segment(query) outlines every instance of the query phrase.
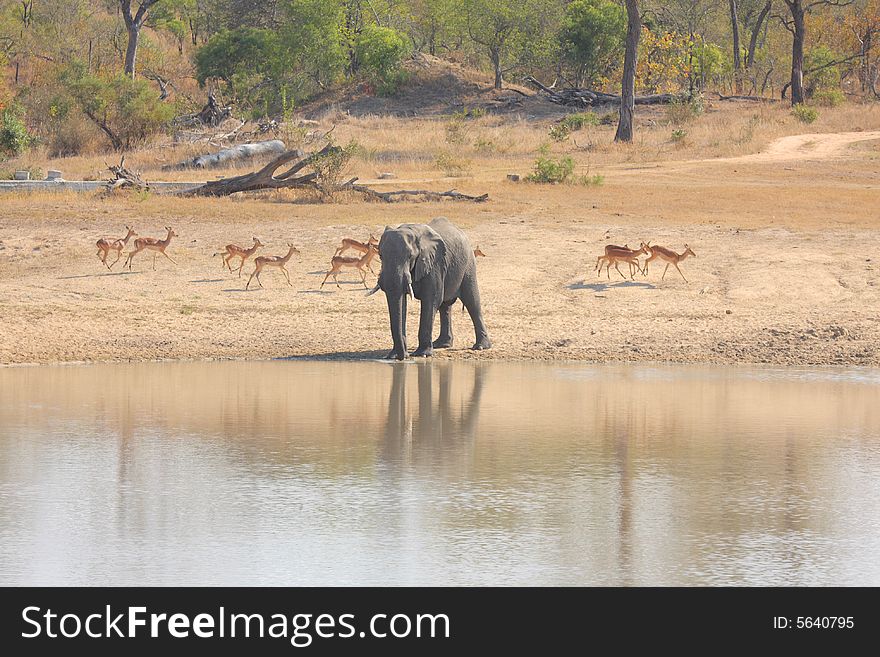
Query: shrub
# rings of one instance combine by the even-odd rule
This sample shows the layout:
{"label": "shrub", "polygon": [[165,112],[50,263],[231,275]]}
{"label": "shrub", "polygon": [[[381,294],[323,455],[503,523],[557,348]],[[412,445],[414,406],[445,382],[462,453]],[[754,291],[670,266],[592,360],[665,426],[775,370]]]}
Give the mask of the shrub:
{"label": "shrub", "polygon": [[565,156],[559,159],[555,159],[549,156],[546,147],[535,162],[534,170],[527,178],[530,182],[555,184],[569,182],[572,178],[575,166],[574,160],[569,156]]}
{"label": "shrub", "polygon": [[462,145],[467,142],[470,129],[461,118],[453,114],[453,118],[445,125],[445,141],[450,144]]}
{"label": "shrub", "polygon": [[825,89],[814,92],[812,99],[817,105],[828,107],[836,107],[844,103],[846,100],[844,93],[839,89]]}
{"label": "shrub", "polygon": [[358,151],[358,144],[352,140],[345,146],[330,152],[314,160],[311,166],[317,176],[317,186],[322,195],[326,197],[332,196],[339,188],[341,177],[353,155]]}
{"label": "shrub", "polygon": [[14,107],[7,107],[0,115],[0,153],[13,157],[24,153],[34,143],[35,139],[28,131],[23,119],[21,110]]}
{"label": "shrub", "polygon": [[692,120],[703,113],[704,109],[703,100],[701,96],[694,96],[690,98],[676,98],[666,106],[666,113],[667,121],[673,125],[680,125],[688,122]]}
{"label": "shrub", "polygon": [[686,139],[687,135],[686,131],[682,129],[674,129],[671,135],[671,139],[673,143],[678,143],[682,142]]}
{"label": "shrub", "polygon": [[146,80],[136,79],[120,74],[110,78],[88,75],[77,76],[73,71],[74,78],[70,83],[70,91],[84,113],[110,140],[114,150],[123,150],[142,143],[149,137],[167,126],[175,113],[174,107],[159,100],[154,90]]}
{"label": "shrub", "polygon": [[367,25],[360,34],[357,41],[355,49],[359,64],[375,82],[380,95],[393,95],[406,79],[405,72],[400,69],[400,64],[409,51],[409,47],[406,39],[403,34],[392,28],[375,25]]}
{"label": "shrub", "polygon": [[806,124],[813,123],[818,118],[819,114],[815,108],[802,104],[798,104],[792,108],[791,114],[798,120]]}
{"label": "shrub", "polygon": [[592,175],[587,175],[581,176],[578,180],[579,184],[586,186],[601,186],[604,182],[604,176],[597,174]]}
{"label": "shrub", "polygon": [[591,112],[569,114],[549,129],[549,136],[555,141],[563,141],[568,138],[571,132],[577,131],[587,126],[598,126],[600,121],[598,116]]}
{"label": "shrub", "polygon": [[619,116],[617,112],[608,112],[599,117],[599,125],[613,125],[618,121]]}
{"label": "shrub", "polygon": [[572,132],[579,130],[587,126],[595,126],[599,125],[599,117],[595,114],[591,112],[583,112],[571,114],[563,118],[560,124],[565,126]]}
{"label": "shrub", "polygon": [[555,141],[559,142],[564,141],[569,137],[571,130],[565,125],[561,123],[552,125],[548,133],[549,137]]}
{"label": "shrub", "polygon": [[435,157],[435,164],[446,176],[453,177],[458,177],[470,174],[471,160],[461,157],[450,151],[446,150],[440,150]]}

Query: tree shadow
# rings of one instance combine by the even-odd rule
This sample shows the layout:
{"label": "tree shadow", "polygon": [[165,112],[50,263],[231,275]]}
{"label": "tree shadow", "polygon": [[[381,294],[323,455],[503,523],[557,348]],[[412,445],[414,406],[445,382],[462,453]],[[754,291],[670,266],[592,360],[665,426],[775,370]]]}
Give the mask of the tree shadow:
{"label": "tree shadow", "polygon": [[591,290],[595,292],[604,292],[614,288],[630,288],[657,289],[654,284],[629,280],[630,281],[622,281],[614,283],[600,282],[588,284],[584,281],[577,283],[573,283],[567,286],[568,289],[575,290]]}
{"label": "tree shadow", "polygon": [[134,275],[144,273],[140,271],[136,272],[132,271],[126,271],[108,272],[110,271],[104,273],[96,274],[74,275],[57,277],[56,280],[64,280],[88,278],[105,277],[112,277]]}

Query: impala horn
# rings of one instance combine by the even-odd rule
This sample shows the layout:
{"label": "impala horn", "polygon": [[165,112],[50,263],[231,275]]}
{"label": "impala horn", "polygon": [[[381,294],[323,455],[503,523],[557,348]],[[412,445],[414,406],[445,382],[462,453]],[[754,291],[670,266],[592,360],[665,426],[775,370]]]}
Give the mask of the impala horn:
{"label": "impala horn", "polygon": [[415,299],[413,288],[412,287],[410,282],[408,285],[408,292],[409,296],[413,299]]}
{"label": "impala horn", "polygon": [[375,287],[374,287],[366,293],[366,296],[370,296],[380,290],[380,287],[378,283],[377,283]]}

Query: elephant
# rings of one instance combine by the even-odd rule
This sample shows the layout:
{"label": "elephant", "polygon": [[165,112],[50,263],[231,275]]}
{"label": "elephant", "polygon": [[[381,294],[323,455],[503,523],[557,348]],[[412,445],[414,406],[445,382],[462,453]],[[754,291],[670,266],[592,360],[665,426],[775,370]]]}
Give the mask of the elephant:
{"label": "elephant", "polygon": [[[491,344],[483,319],[476,273],[476,265],[473,249],[464,233],[444,217],[437,217],[428,224],[404,224],[394,228],[387,226],[379,242],[379,249],[382,265],[377,284],[368,294],[372,294],[381,289],[385,293],[389,311],[393,348],[387,357],[403,360],[408,357],[406,339],[406,318],[407,296],[419,299],[421,303],[418,348],[412,355],[426,357],[433,355],[433,349],[453,347],[452,316],[451,309],[456,300],[461,299],[473,322],[475,330],[474,350],[491,349]],[[440,336],[432,342],[434,316],[440,311]]]}

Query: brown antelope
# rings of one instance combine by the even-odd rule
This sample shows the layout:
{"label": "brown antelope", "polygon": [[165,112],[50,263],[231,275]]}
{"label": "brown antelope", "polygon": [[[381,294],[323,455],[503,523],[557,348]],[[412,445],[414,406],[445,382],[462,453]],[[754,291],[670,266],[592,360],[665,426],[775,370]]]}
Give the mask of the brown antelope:
{"label": "brown antelope", "polygon": [[645,263],[644,272],[647,276],[647,267],[650,262],[656,259],[660,259],[667,262],[661,281],[663,280],[670,264],[674,265],[684,280],[688,282],[679,268],[678,263],[685,259],[689,256],[696,257],[696,255],[686,243],[684,253],[679,254],[669,249],[659,246],[654,246],[650,247],[652,253]]}
{"label": "brown antelope", "polygon": [[634,268],[642,273],[642,268],[638,260],[639,255],[646,254],[650,256],[652,247],[649,244],[642,242],[639,249],[635,250],[625,247],[620,247],[613,245],[606,246],[605,255],[597,257],[597,269],[598,275],[601,275],[601,268],[605,263],[607,276],[610,280],[610,267],[613,263],[615,268],[625,280],[625,277],[619,269],[618,263],[622,261],[627,262],[630,266],[630,275],[632,280],[634,277]]}
{"label": "brown antelope", "polygon": [[258,248],[264,246],[256,236],[253,236],[253,245],[249,248],[245,248],[234,244],[230,244],[225,247],[225,251],[214,253],[213,256],[222,255],[224,266],[228,267],[230,272],[232,272],[230,262],[233,258],[238,257],[242,259],[238,271],[239,277],[241,277],[241,273],[246,260],[252,256]]}
{"label": "brown antelope", "polygon": [[[120,239],[104,238],[97,240],[96,245],[98,249],[97,255],[105,266],[109,269],[121,258],[121,254],[131,237],[138,235],[132,228],[126,226],[127,232],[126,236]],[[115,251],[117,255],[115,260],[111,264],[107,265],[107,258],[110,251]]]}
{"label": "brown antelope", "polygon": [[363,254],[367,253],[369,246],[378,246],[378,240],[370,233],[369,240],[365,243],[349,238],[344,238],[340,247],[337,248],[333,257],[341,255],[348,249],[353,249]]}
{"label": "brown antelope", "polygon": [[288,284],[292,286],[286,265],[294,253],[300,253],[298,249],[291,244],[288,244],[289,250],[285,256],[261,256],[254,259],[255,269],[251,275],[245,288],[248,289],[251,281],[255,276],[261,288],[263,287],[260,278],[260,274],[264,267],[278,267],[284,274],[287,280]]}
{"label": "brown antelope", "polygon": [[[129,253],[126,262],[123,266],[124,268],[127,263],[131,271],[133,257],[143,250],[151,250],[155,252],[161,253],[173,263],[177,264],[165,251],[171,241],[172,237],[179,236],[171,227],[165,227],[167,234],[165,239],[142,237],[137,238],[134,242],[134,250]],[[154,252],[153,267],[155,271],[155,263],[156,255]]]}
{"label": "brown antelope", "polygon": [[370,244],[366,253],[359,258],[339,256],[334,256],[331,260],[331,268],[327,273],[321,285],[322,288],[329,277],[333,276],[335,284],[341,289],[337,279],[337,275],[343,267],[349,267],[358,269],[362,277],[362,282],[365,288],[367,287],[365,282],[366,274],[366,268],[368,268],[372,259],[378,254],[378,248],[374,245]]}
{"label": "brown antelope", "polygon": [[477,257],[486,257],[486,254],[482,252],[479,246],[477,246],[474,250],[474,256]]}

